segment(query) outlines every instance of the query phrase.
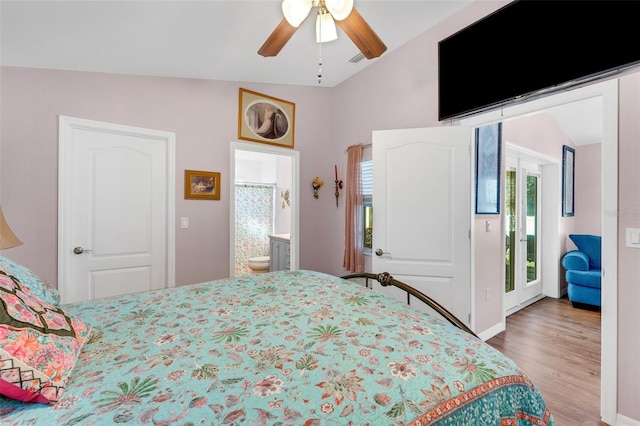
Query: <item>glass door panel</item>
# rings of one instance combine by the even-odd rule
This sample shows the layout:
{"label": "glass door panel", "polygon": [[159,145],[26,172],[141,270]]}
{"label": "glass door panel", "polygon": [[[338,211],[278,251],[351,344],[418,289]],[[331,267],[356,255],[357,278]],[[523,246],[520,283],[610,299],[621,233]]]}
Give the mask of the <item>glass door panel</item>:
{"label": "glass door panel", "polygon": [[515,290],[516,246],[516,194],[516,170],[507,170],[505,182],[506,187],[505,204],[506,225],[505,234],[505,292],[508,293]]}
{"label": "glass door panel", "polygon": [[527,243],[526,266],[526,271],[527,283],[538,280],[538,246],[537,242],[538,228],[538,177],[534,175],[527,175],[526,189],[527,193],[526,198],[526,235]]}

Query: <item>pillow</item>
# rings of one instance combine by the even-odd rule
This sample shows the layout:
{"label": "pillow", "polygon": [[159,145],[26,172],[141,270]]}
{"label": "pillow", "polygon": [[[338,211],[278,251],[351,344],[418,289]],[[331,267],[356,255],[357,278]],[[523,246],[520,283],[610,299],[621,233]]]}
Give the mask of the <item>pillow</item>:
{"label": "pillow", "polygon": [[18,264],[4,257],[0,256],[0,271],[4,271],[8,275],[15,276],[23,285],[28,287],[37,297],[43,301],[53,305],[60,305],[60,296],[56,288],[36,275],[33,271],[28,268]]}
{"label": "pillow", "polygon": [[599,236],[587,234],[570,234],[569,237],[580,251],[584,252],[589,258],[589,264],[591,269],[601,269],[601,237]]}
{"label": "pillow", "polygon": [[91,336],[92,328],[87,324],[68,314],[60,307],[44,302],[37,297],[15,277],[0,271],[0,395],[22,401],[54,404],[62,395],[73,368],[82,349]]}

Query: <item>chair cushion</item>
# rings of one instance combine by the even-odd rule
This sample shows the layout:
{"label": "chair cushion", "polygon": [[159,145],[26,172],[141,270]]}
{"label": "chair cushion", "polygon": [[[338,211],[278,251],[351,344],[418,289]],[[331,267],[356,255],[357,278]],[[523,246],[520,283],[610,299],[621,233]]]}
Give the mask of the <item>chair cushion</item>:
{"label": "chair cushion", "polygon": [[585,271],[568,270],[565,276],[567,282],[576,285],[586,287],[590,287],[600,289],[601,287],[601,270],[591,269],[593,270]]}
{"label": "chair cushion", "polygon": [[565,254],[562,259],[562,266],[567,270],[571,270],[586,271],[590,269],[590,264],[588,256],[583,252],[579,250],[573,250],[566,253]]}
{"label": "chair cushion", "polygon": [[573,303],[579,303],[589,305],[597,306],[601,306],[601,293],[600,289],[569,284],[568,289],[568,296],[569,300]]}
{"label": "chair cushion", "polygon": [[601,237],[599,236],[587,234],[570,234],[569,237],[574,243],[579,250],[585,252],[589,258],[591,269],[601,269]]}

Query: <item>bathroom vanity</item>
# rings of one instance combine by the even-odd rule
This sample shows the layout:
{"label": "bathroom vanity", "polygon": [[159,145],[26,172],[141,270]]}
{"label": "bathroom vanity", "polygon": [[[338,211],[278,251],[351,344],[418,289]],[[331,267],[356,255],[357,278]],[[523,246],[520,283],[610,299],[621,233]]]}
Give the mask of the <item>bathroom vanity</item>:
{"label": "bathroom vanity", "polygon": [[275,234],[269,236],[270,242],[270,271],[289,270],[290,268],[290,234]]}

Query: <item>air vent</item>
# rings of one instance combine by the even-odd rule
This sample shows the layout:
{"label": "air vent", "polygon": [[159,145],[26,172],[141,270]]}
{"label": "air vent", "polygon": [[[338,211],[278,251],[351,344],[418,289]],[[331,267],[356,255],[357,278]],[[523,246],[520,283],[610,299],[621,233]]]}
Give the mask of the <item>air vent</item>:
{"label": "air vent", "polygon": [[365,57],[363,53],[361,52],[351,58],[348,62],[355,63],[357,63],[361,61]]}

